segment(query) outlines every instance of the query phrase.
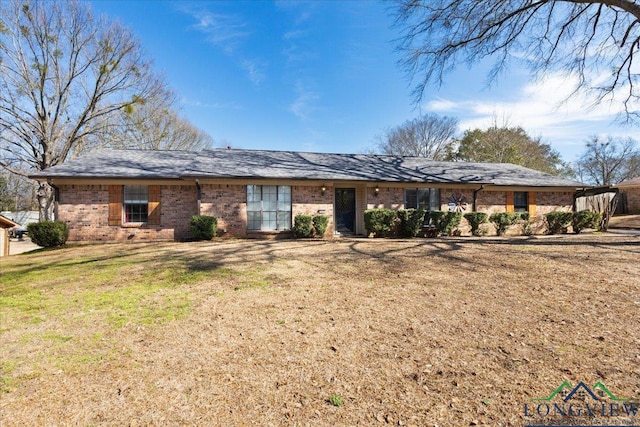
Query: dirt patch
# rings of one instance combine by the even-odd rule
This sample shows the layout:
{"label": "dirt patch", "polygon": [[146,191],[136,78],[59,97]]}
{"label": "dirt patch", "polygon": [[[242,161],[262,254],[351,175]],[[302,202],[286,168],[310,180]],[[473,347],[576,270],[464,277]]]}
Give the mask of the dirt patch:
{"label": "dirt patch", "polygon": [[[638,398],[640,387],[640,237],[582,235],[542,239],[446,239],[247,242],[227,241],[204,243],[107,245],[80,247],[10,258],[3,267],[8,273],[25,272],[40,257],[49,256],[54,265],[75,262],[73,283],[58,281],[66,299],[78,298],[83,292],[82,274],[93,275],[88,259],[108,265],[127,264],[126,277],[108,276],[90,286],[119,288],[153,265],[152,260],[195,272],[192,280],[180,279],[175,286],[162,287],[140,302],[146,308],[175,298],[190,304],[179,316],[158,322],[133,321],[115,326],[104,319],[100,306],[79,305],[62,313],[32,305],[25,311],[17,305],[6,309],[1,331],[4,390],[0,399],[3,425],[178,425],[335,426],[340,425],[525,426],[524,405],[548,396],[565,381],[572,385],[604,383],[616,397]],[[32,284],[42,294],[60,291]],[[619,417],[612,421],[629,423],[629,418]]]}

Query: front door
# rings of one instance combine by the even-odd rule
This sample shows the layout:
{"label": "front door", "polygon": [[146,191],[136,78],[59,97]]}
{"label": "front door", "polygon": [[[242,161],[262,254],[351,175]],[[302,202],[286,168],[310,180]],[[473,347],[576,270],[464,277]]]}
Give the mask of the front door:
{"label": "front door", "polygon": [[337,188],[335,191],[335,205],[336,227],[337,231],[341,233],[355,233],[356,193],[354,188]]}

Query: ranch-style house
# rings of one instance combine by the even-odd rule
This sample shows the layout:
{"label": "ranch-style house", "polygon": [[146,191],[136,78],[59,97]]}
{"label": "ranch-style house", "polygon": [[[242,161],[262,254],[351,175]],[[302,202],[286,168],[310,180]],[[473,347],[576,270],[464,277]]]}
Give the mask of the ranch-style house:
{"label": "ranch-style house", "polygon": [[540,231],[543,214],[556,210],[572,210],[575,193],[583,184],[512,164],[429,161],[423,158],[351,154],[337,154],[232,149],[213,149],[199,152],[181,151],[99,150],[32,175],[34,179],[48,182],[54,187],[56,200],[55,217],[69,225],[71,240],[103,241],[141,239],[169,239],[182,240],[190,238],[189,222],[192,215],[209,215],[218,218],[218,232],[233,237],[276,237],[289,235],[296,214],[326,215],[329,219],[328,235],[365,234],[364,211],[372,208],[479,211],[488,213],[528,211]]}

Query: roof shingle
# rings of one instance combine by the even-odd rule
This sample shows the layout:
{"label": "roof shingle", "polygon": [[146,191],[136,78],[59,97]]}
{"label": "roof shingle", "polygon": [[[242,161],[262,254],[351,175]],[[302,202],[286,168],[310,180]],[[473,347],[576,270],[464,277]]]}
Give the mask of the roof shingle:
{"label": "roof shingle", "polygon": [[508,186],[561,187],[584,187],[584,184],[512,164],[497,163],[442,162],[416,157],[401,157],[355,154],[337,154],[279,151],[230,149],[213,149],[200,152],[182,151],[114,150],[104,149],[84,155],[65,163],[31,175],[35,179],[52,178],[171,179],[204,178],[286,179],[297,180],[317,180],[416,183],[472,183]]}

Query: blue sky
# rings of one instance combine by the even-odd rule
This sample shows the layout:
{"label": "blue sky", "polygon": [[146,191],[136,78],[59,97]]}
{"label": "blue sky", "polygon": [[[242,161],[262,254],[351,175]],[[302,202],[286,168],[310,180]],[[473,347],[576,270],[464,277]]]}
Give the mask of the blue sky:
{"label": "blue sky", "polygon": [[416,106],[411,95],[412,86],[397,63],[400,58],[393,41],[401,35],[394,27],[388,3],[355,0],[298,2],[290,1],[100,1],[91,1],[95,13],[119,20],[138,36],[144,49],[181,99],[181,113],[194,124],[211,135],[218,145],[240,148],[349,153],[360,153],[374,147],[377,136],[422,112],[453,116],[460,120],[460,135],[466,129],[487,127],[495,121],[523,127],[531,136],[538,137],[560,152],[565,161],[573,161],[581,153],[586,139],[592,135],[633,136],[635,129],[614,124],[618,105],[601,105],[589,110],[584,100],[576,99],[559,105],[570,84],[560,75],[549,75],[546,81],[534,82],[526,70],[513,67],[493,85],[487,87],[486,76],[491,63],[480,63],[470,69],[463,65],[449,76],[441,87],[429,87],[421,104]]}

